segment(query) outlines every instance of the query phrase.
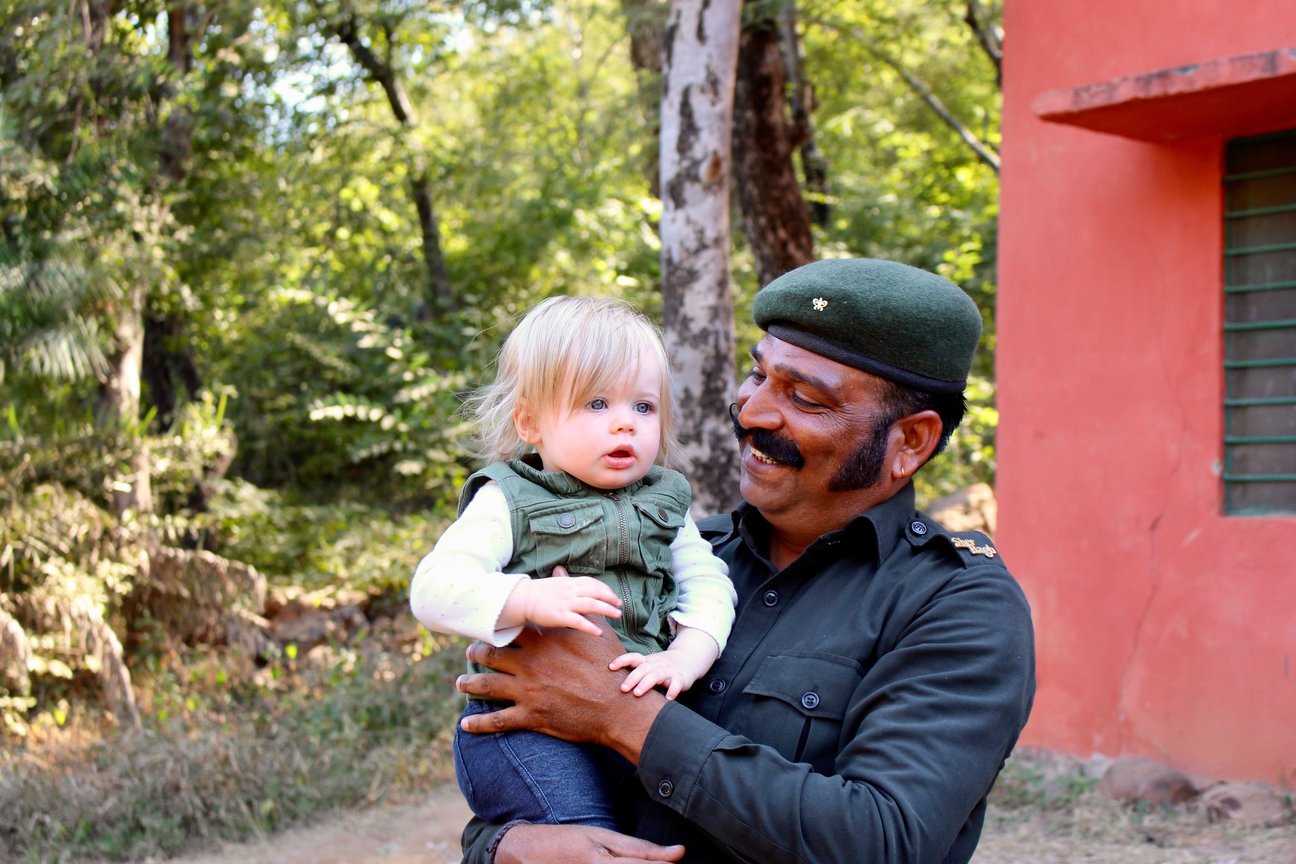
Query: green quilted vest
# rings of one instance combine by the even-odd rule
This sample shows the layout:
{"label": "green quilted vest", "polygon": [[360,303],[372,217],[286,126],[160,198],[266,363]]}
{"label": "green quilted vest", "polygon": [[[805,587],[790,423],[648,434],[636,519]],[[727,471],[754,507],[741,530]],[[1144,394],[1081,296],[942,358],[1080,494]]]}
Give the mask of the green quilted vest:
{"label": "green quilted vest", "polygon": [[691,499],[690,487],[681,473],[655,465],[643,479],[623,489],[610,492],[596,489],[563,472],[540,472],[536,456],[520,460],[493,464],[472,475],[465,485],[459,507],[461,513],[481,486],[492,479],[500,486],[509,505],[514,547],[513,557],[503,569],[507,572],[525,572],[539,579],[549,576],[556,565],[564,565],[571,576],[593,576],[611,587],[621,599],[621,618],[609,621],[627,650],[648,653],[664,650],[672,640],[667,615],[674,607],[679,592],[670,568],[670,545],[682,527]]}

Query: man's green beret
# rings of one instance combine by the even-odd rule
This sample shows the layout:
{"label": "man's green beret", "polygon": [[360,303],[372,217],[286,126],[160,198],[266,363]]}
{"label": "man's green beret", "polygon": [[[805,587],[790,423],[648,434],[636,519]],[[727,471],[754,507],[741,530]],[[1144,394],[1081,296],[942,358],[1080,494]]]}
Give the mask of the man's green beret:
{"label": "man's green beret", "polygon": [[981,329],[981,316],[973,300],[954,283],[929,272],[899,263],[873,259],[821,260],[798,268],[771,281],[755,297],[753,313],[756,324],[775,337],[815,353],[913,388],[934,393],[963,392]]}

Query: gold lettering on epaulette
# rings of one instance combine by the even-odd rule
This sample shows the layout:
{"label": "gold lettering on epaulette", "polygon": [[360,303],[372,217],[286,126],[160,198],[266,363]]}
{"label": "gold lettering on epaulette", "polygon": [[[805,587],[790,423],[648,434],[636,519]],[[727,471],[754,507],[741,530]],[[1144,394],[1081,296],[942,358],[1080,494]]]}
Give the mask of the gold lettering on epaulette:
{"label": "gold lettering on epaulette", "polygon": [[951,540],[954,546],[958,548],[964,549],[975,555],[983,555],[989,558],[994,558],[997,554],[997,550],[989,545],[977,545],[975,541],[968,538],[952,537]]}

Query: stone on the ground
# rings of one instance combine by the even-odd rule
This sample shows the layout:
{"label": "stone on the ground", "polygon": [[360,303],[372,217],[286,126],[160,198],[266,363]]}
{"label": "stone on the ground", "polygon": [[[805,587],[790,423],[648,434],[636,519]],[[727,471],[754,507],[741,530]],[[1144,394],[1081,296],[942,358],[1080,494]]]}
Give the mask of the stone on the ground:
{"label": "stone on the ground", "polygon": [[228,615],[241,610],[259,616],[264,608],[267,588],[265,578],[254,568],[244,563],[223,558],[210,552],[161,547],[149,551],[147,574],[130,598],[128,613],[132,618],[143,611],[160,622],[167,632],[187,643],[223,644],[227,637]]}
{"label": "stone on the ground", "polygon": [[1203,809],[1208,822],[1226,822],[1247,827],[1279,823],[1287,817],[1287,806],[1282,796],[1273,788],[1261,784],[1237,782],[1224,782],[1207,789],[1202,796]]}
{"label": "stone on the ground", "polygon": [[1183,803],[1198,797],[1199,791],[1187,775],[1165,764],[1155,760],[1140,758],[1121,758],[1112,762],[1103,775],[1098,787],[1100,792],[1110,798],[1128,805],[1143,803],[1159,806]]}
{"label": "stone on the ground", "polygon": [[30,690],[29,664],[31,657],[30,643],[26,633],[19,623],[4,609],[0,607],[0,685],[10,692],[25,696]]}

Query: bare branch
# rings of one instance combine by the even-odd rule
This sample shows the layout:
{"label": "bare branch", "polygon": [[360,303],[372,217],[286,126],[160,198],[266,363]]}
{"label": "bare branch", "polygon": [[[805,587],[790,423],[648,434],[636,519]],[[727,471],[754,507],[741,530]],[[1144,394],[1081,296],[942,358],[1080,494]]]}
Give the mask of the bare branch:
{"label": "bare branch", "polygon": [[340,41],[347,46],[356,61],[383,90],[395,117],[402,126],[408,126],[411,121],[411,109],[403,89],[397,80],[392,66],[378,57],[370,47],[360,38],[359,29],[355,17],[349,15],[337,24],[334,29]]}
{"label": "bare branch", "polygon": [[964,20],[971,28],[983,50],[996,69],[996,85],[1002,89],[1003,32],[1001,28],[994,24],[990,17],[977,0],[967,0],[967,10]]}
{"label": "bare branch", "polygon": [[923,81],[893,58],[883,52],[870,42],[867,47],[871,53],[899,74],[905,82],[973,151],[980,161],[989,166],[997,175],[1000,170],[1000,158],[991,146],[983,142],[947,108],[937,95]]}

